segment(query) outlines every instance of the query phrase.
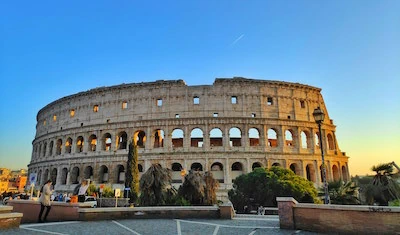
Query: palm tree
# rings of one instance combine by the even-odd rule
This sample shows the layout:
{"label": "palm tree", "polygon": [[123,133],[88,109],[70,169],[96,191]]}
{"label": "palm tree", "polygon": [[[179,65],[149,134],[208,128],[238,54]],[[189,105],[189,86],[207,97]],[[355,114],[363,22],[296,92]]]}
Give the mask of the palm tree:
{"label": "palm tree", "polygon": [[344,182],[341,180],[337,181],[329,182],[328,185],[330,199],[332,204],[351,205],[355,205],[360,204],[360,201],[358,197],[358,186],[353,182],[352,181]]}
{"label": "palm tree", "polygon": [[140,200],[140,204],[144,206],[149,206],[164,205],[169,204],[172,199],[177,193],[176,189],[172,187],[172,182],[171,173],[169,169],[162,168],[160,164],[153,164],[142,176],[140,180],[140,187],[141,191]]}
{"label": "palm tree", "polygon": [[388,206],[388,201],[395,200],[400,198],[400,188],[399,184],[395,181],[393,171],[393,163],[388,163],[384,164],[380,164],[371,168],[371,170],[376,172],[371,184],[366,188],[365,195],[367,203],[371,205],[372,204],[376,203],[383,206]]}

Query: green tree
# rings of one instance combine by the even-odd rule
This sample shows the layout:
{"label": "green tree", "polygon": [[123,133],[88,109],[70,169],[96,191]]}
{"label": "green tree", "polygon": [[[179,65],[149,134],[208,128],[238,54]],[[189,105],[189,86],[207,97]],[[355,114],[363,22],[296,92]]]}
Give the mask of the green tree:
{"label": "green tree", "polygon": [[256,168],[253,172],[239,176],[233,182],[233,189],[228,192],[228,195],[235,208],[239,212],[243,210],[244,206],[254,205],[273,206],[277,206],[276,197],[292,197],[301,202],[314,202],[318,201],[317,195],[317,191],[312,182],[294,174],[291,170],[284,169],[280,167],[271,167],[270,169],[260,168]]}
{"label": "green tree", "polygon": [[214,179],[211,172],[207,172],[204,174],[200,171],[190,170],[188,174],[186,175],[183,183],[179,190],[179,194],[193,205],[212,205],[217,203],[216,194],[216,190],[218,189],[219,185],[218,181]]}
{"label": "green tree", "polygon": [[160,164],[153,164],[142,176],[140,180],[140,187],[141,191],[140,200],[140,204],[144,206],[148,206],[169,205],[174,204],[173,199],[174,201],[175,196],[177,193],[176,189],[172,187],[172,180],[170,170],[162,168]]}
{"label": "green tree", "polygon": [[384,206],[388,206],[389,201],[400,199],[400,188],[399,183],[396,182],[395,177],[393,166],[393,163],[388,163],[384,164],[380,164],[370,169],[376,173],[372,180],[371,184],[365,189],[365,196],[367,204],[378,204]]}
{"label": "green tree", "polygon": [[[360,204],[360,201],[358,197],[358,188],[355,182],[350,181],[346,182],[345,183],[341,180],[337,181],[333,181],[328,183],[328,191],[330,198],[331,205],[332,204],[351,205],[355,205]],[[324,189],[322,188],[320,189],[322,194],[324,193]]]}
{"label": "green tree", "polygon": [[125,187],[130,188],[130,203],[136,203],[139,195],[139,180],[138,159],[138,152],[137,145],[133,144],[133,140],[130,141],[128,155],[127,168],[125,180]]}

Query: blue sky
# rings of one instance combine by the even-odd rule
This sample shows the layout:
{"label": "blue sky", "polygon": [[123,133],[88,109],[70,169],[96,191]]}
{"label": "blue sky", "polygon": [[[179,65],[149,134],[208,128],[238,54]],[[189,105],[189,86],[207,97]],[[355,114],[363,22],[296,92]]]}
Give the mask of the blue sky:
{"label": "blue sky", "polygon": [[0,72],[1,88],[0,130],[0,167],[23,168],[29,163],[35,131],[37,112],[48,103],[65,96],[96,87],[135,82],[155,81],[161,79],[184,79],[188,85],[212,84],[216,77],[226,77],[241,76],[250,78],[296,82],[320,87],[330,115],[337,126],[337,137],[340,148],[350,156],[350,171],[352,175],[370,173],[370,167],[375,164],[392,161],[400,162],[400,62],[400,1],[395,0],[323,1],[233,1],[201,1],[12,1],[0,3]]}

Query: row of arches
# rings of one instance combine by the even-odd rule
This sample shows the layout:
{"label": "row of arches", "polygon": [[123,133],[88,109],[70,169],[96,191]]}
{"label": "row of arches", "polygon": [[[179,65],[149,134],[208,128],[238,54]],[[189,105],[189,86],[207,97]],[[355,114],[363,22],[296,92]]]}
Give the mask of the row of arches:
{"label": "row of arches", "polygon": [[[265,142],[262,134],[258,128],[250,128],[244,135],[241,129],[237,127],[233,127],[229,129],[226,136],[221,129],[217,127],[213,129],[206,135],[202,129],[198,127],[190,130],[188,146],[196,148],[203,148],[205,141],[211,147],[225,146],[236,147],[247,145],[251,147],[264,146],[275,148],[282,144],[287,147],[293,148],[298,147],[305,149],[319,148],[319,132],[314,132],[314,138],[310,138],[313,130],[301,130],[299,134],[301,138],[297,138],[298,134],[291,128],[284,130],[284,135],[280,135],[277,128],[270,128],[266,133]],[[83,135],[79,135],[74,139],[69,136],[48,141],[43,141],[34,145],[33,156],[35,158],[45,157],[49,156],[74,153],[101,151],[106,151],[127,149],[128,141],[128,135],[126,131],[122,131],[113,136],[108,132],[99,137],[95,134],[91,134],[86,139]],[[155,129],[150,136],[150,144],[148,144],[148,136],[144,130],[137,130],[133,135],[133,142],[140,148],[161,148],[165,147],[166,133],[161,129]],[[180,148],[184,147],[186,139],[184,130],[179,128],[174,128],[169,138],[169,145],[173,148]],[[328,150],[335,150],[336,146],[333,133],[326,134],[327,146]],[[224,138],[228,135],[228,139]]]}
{"label": "row of arches", "polygon": [[[97,168],[94,168],[90,165],[83,167],[74,166],[70,168],[66,167],[51,167],[42,171],[42,169],[36,171],[38,178],[38,185],[41,185],[46,179],[50,178],[54,184],[63,185],[77,184],[83,179],[89,179],[97,183],[108,183],[123,184],[125,181],[125,167],[123,164],[119,164],[114,167],[110,167],[105,164]],[[212,172],[215,179],[222,183],[232,183],[227,181],[227,177],[231,180],[242,174],[247,173],[242,162],[235,162],[230,165],[229,169],[225,169],[224,164],[218,161],[211,164],[208,170]],[[303,170],[298,163],[292,163],[287,167],[296,174],[305,178],[315,183],[322,182],[322,165],[317,172],[314,164],[308,163],[305,167],[305,171],[303,174]],[[328,181],[337,180],[341,179],[347,182],[348,178],[348,175],[346,166],[341,166],[341,172],[338,166],[334,164],[330,169],[327,169],[327,177]],[[182,183],[182,173],[186,170],[181,162],[174,162],[168,167],[171,171],[173,183]],[[202,163],[198,162],[195,162],[190,165],[190,170],[203,171],[204,167]],[[251,170],[260,167],[265,167],[261,162],[253,162],[251,165]],[[138,169],[141,175],[144,169],[142,164],[138,164]],[[271,166],[281,166],[280,162],[274,162]],[[320,176],[317,178],[318,171]]]}

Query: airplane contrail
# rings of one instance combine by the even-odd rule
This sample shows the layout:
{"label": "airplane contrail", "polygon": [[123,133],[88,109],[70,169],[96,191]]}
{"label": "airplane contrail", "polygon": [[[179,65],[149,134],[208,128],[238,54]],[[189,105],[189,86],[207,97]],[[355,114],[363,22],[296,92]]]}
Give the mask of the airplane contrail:
{"label": "airplane contrail", "polygon": [[237,39],[232,42],[230,46],[233,46],[234,45],[245,36],[244,35],[243,33],[242,35],[240,35]]}

